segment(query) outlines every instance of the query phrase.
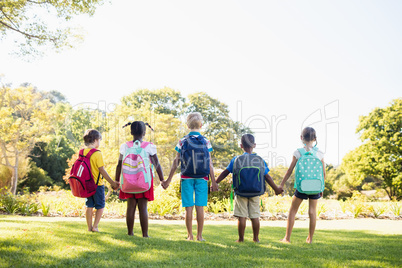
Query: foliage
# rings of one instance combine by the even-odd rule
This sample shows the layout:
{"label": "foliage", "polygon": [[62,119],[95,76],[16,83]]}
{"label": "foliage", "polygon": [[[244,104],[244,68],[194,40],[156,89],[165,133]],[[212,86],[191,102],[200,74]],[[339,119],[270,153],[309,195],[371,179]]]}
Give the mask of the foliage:
{"label": "foliage", "polygon": [[22,181],[21,179],[18,186],[20,190],[26,188],[33,192],[38,190],[42,186],[50,186],[53,184],[53,180],[49,177],[47,172],[41,168],[36,166],[37,165],[33,162],[32,161],[30,170],[27,175]]}
{"label": "foliage", "polygon": [[[280,185],[288,169],[288,167],[281,166],[277,166],[270,169],[269,175],[271,176],[276,185]],[[294,184],[295,176],[294,172],[293,172],[285,184],[284,189],[284,194],[287,195],[293,195],[294,191]],[[274,191],[268,184],[267,186],[267,191],[270,195],[274,195]]]}
{"label": "foliage", "polygon": [[[68,143],[65,137],[62,136],[58,137],[55,136],[49,143],[40,142],[36,144],[34,148],[31,152],[31,158],[38,168],[45,170],[52,181],[61,186],[65,185],[63,178],[66,172],[69,167],[67,162],[75,152]],[[32,186],[30,190],[33,190]],[[30,177],[30,174],[27,175]]]}
{"label": "foliage", "polygon": [[214,160],[214,165],[218,168],[225,168],[234,156],[242,154],[243,152],[239,145],[240,143],[241,136],[246,133],[253,133],[250,129],[244,126],[239,122],[232,120],[229,115],[228,105],[214,98],[203,92],[188,95],[188,104],[186,109],[186,113],[199,112],[202,114],[204,121],[203,127],[205,131],[205,135],[211,142],[214,149],[212,156]]}
{"label": "foliage", "polygon": [[166,87],[162,89],[153,90],[145,89],[138,90],[134,92],[127,96],[123,97],[121,101],[123,106],[131,107],[131,109],[137,110],[144,109],[148,109],[153,112],[151,113],[172,115],[177,118],[183,115],[185,100],[181,95],[179,91]]}
{"label": "foliage", "polygon": [[359,185],[366,176],[372,176],[382,181],[382,186],[386,191],[390,198],[402,199],[402,128],[402,99],[395,99],[388,108],[375,108],[369,115],[360,117],[357,129],[363,144],[349,153],[344,157],[342,165],[347,175],[351,178],[354,185]]}
{"label": "foliage", "polygon": [[18,175],[19,163],[31,150],[37,142],[49,140],[52,129],[52,120],[53,114],[51,110],[51,105],[48,99],[43,99],[42,94],[32,87],[21,87],[13,89],[3,86],[0,90],[0,145],[1,149],[0,164],[13,168],[13,176],[11,188],[11,192],[15,194],[18,181]]}
{"label": "foliage", "polygon": [[100,0],[65,1],[47,0],[29,1],[25,0],[5,0],[0,2],[0,36],[4,37],[14,33],[22,55],[43,53],[49,46],[57,51],[65,47],[73,47],[72,39],[81,39],[82,37],[77,31],[67,24],[74,16],[82,14],[93,15],[97,6],[104,2]]}

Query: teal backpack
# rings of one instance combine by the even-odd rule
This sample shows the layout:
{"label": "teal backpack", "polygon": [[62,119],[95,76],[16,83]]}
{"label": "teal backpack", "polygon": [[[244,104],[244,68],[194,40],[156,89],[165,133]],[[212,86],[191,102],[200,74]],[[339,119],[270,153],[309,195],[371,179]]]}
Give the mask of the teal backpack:
{"label": "teal backpack", "polygon": [[296,166],[295,183],[294,187],[301,193],[310,195],[317,194],[323,192],[325,187],[323,167],[321,160],[317,156],[317,150],[319,149],[314,148],[308,152],[303,148],[299,148],[298,150],[302,156],[298,160]]}

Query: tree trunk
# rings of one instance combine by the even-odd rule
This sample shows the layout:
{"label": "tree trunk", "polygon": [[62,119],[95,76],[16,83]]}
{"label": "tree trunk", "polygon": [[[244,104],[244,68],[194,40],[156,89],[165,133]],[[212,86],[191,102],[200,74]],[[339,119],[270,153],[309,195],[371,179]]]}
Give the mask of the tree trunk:
{"label": "tree trunk", "polygon": [[11,193],[14,195],[16,195],[17,186],[18,182],[18,155],[16,155],[15,160],[15,165],[13,167],[13,176],[11,182]]}

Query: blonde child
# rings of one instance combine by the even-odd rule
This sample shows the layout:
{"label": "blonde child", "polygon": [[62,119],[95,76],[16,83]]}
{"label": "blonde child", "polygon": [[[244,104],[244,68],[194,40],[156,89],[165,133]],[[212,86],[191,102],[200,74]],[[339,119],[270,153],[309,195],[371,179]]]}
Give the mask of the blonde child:
{"label": "blonde child", "polygon": [[[98,186],[96,192],[93,196],[86,198],[86,219],[88,230],[94,232],[98,232],[98,225],[102,216],[104,210],[105,204],[105,191],[103,179],[104,178],[109,182],[114,190],[119,188],[119,184],[112,180],[108,174],[104,167],[103,157],[101,151],[98,150],[90,156],[91,170],[95,182],[98,181]],[[85,133],[83,138],[85,143],[86,147],[83,152],[84,156],[88,154],[91,149],[95,149],[99,148],[102,137],[98,131],[93,129],[88,129]],[[93,208],[97,209],[96,210],[94,222],[92,224],[93,212]]]}
{"label": "blonde child", "polygon": [[[312,243],[315,229],[316,225],[316,219],[317,213],[316,211],[318,200],[322,195],[323,193],[316,194],[312,195],[308,195],[300,192],[296,189],[294,194],[289,212],[285,237],[281,241],[286,243],[290,243],[290,239],[295,220],[295,216],[303,200],[309,200],[309,234],[306,240],[307,243]],[[303,130],[300,138],[304,146],[304,150],[308,152],[312,150],[316,150],[317,157],[321,160],[323,167],[324,175],[325,179],[325,171],[324,154],[313,146],[314,142],[318,142],[317,141],[316,133],[314,129],[310,127],[303,128]],[[301,156],[300,150],[296,150],[293,155],[293,159],[291,164],[282,181],[280,187],[283,188],[287,180],[288,180],[294,169],[298,160]]]}
{"label": "blonde child", "polygon": [[[149,190],[143,193],[136,194],[126,193],[120,190],[119,197],[121,199],[127,199],[126,222],[129,236],[134,236],[133,232],[136,208],[138,205],[142,236],[146,238],[148,237],[148,218],[147,205],[148,201],[153,201],[154,199],[153,177],[152,177],[151,186]],[[127,123],[124,127],[131,125],[131,133],[133,136],[133,142],[139,141],[143,144],[143,139],[146,133],[146,125],[151,126],[141,121],[135,121]],[[163,182],[163,172],[159,163],[156,146],[150,142],[144,149],[148,155],[152,163],[155,167],[160,181]],[[116,173],[115,177],[117,182],[119,182],[122,169],[122,161],[128,147],[127,143],[123,143],[120,148],[120,154],[117,167],[116,168]],[[152,175],[152,171],[149,173]]]}
{"label": "blonde child", "polygon": [[[168,187],[179,164],[181,161],[181,191],[182,205],[186,211],[185,221],[188,234],[186,240],[194,240],[192,230],[193,208],[196,207],[197,223],[197,234],[196,239],[199,241],[205,241],[202,236],[204,221],[204,207],[207,206],[208,192],[208,174],[211,178],[212,186],[212,191],[216,191],[218,187],[215,180],[211,155],[212,147],[210,142],[199,133],[202,126],[202,114],[195,112],[187,115],[187,125],[190,130],[189,134],[179,141],[175,149],[177,153],[172,165],[168,179],[162,185],[165,190]],[[185,148],[189,148],[188,146],[205,152],[194,154],[194,149],[192,156],[185,153]],[[194,161],[190,160],[193,155]],[[207,170],[209,165],[209,171],[206,175]]]}

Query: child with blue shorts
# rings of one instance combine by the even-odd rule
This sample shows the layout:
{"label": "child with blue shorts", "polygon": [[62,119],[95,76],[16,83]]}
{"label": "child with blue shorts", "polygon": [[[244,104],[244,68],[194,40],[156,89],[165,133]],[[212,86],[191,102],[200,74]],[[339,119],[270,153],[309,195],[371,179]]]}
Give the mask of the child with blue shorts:
{"label": "child with blue shorts", "polygon": [[[187,125],[191,132],[179,141],[175,149],[177,152],[176,157],[173,162],[168,179],[162,183],[162,188],[167,189],[180,162],[182,162],[181,179],[181,192],[182,206],[185,207],[186,211],[185,221],[188,234],[187,240],[194,240],[192,230],[193,210],[194,206],[196,207],[197,223],[197,241],[205,241],[202,236],[204,221],[204,207],[207,206],[208,194],[208,175],[211,177],[212,187],[212,191],[216,191],[218,187],[215,180],[211,156],[212,148],[211,143],[199,133],[202,126],[202,115],[197,112],[187,115]],[[191,157],[196,158],[196,155],[191,155],[184,154],[182,149],[190,143],[192,139],[199,139],[201,145],[197,144],[197,146],[193,145],[195,147],[206,147],[197,149],[204,149],[208,154],[191,162]],[[205,174],[201,176],[188,174],[184,169],[183,163],[190,163],[191,169],[204,166],[206,171],[209,165],[209,174]]]}
{"label": "child with blue shorts", "polygon": [[[103,157],[101,151],[98,150],[90,156],[91,169],[92,175],[95,181],[98,181],[98,186],[96,192],[93,196],[86,198],[86,218],[88,229],[87,231],[98,232],[98,225],[102,216],[104,210],[105,204],[105,190],[103,178],[105,178],[111,185],[114,190],[119,189],[119,184],[111,179],[104,167]],[[86,146],[83,153],[84,155],[88,154],[91,149],[95,149],[99,148],[102,137],[99,131],[92,129],[88,129],[85,133],[83,138]],[[94,207],[96,210],[94,223],[92,225],[93,209]]]}

